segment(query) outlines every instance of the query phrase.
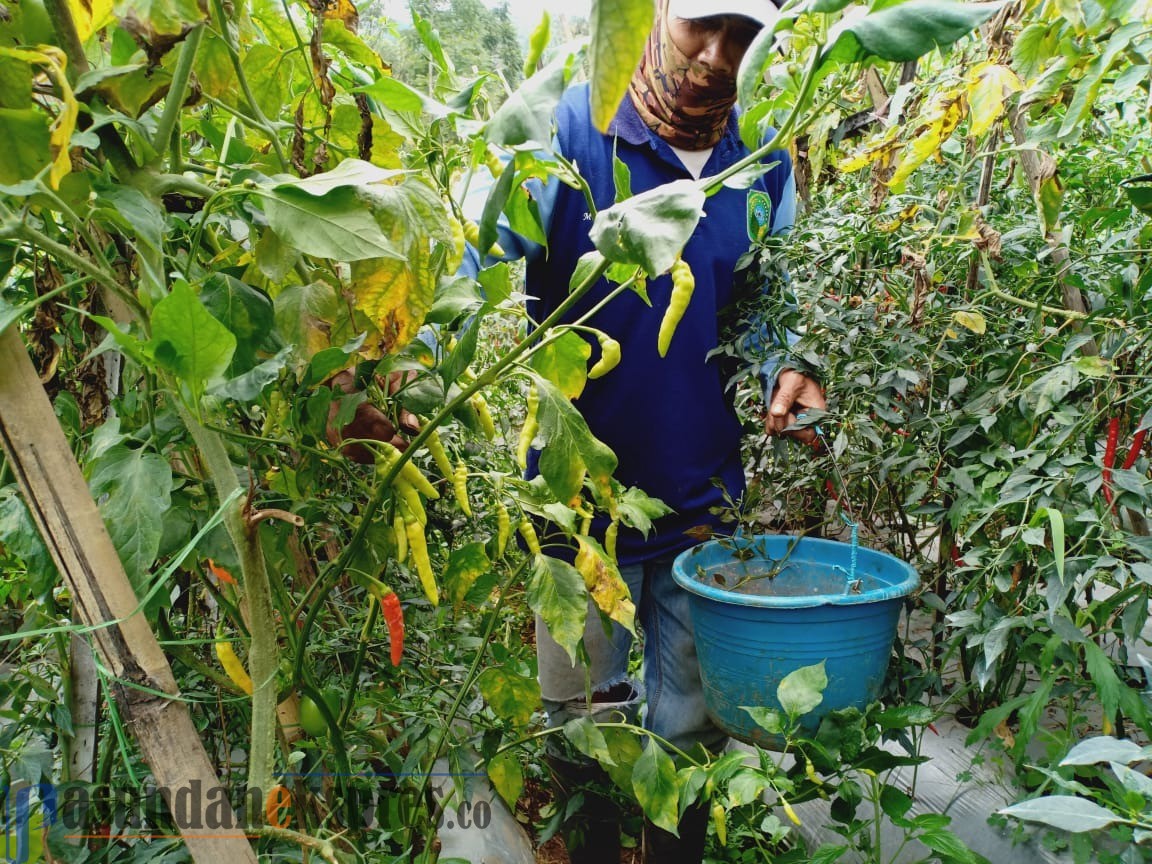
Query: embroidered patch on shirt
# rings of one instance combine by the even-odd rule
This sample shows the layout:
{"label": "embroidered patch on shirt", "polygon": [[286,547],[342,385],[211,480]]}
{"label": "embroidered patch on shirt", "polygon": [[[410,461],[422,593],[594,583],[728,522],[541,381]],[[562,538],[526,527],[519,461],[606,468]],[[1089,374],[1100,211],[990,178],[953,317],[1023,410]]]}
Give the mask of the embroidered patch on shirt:
{"label": "embroidered patch on shirt", "polygon": [[772,202],[768,193],[760,190],[749,190],[747,196],[747,229],[748,237],[751,242],[761,242],[769,233],[771,224]]}

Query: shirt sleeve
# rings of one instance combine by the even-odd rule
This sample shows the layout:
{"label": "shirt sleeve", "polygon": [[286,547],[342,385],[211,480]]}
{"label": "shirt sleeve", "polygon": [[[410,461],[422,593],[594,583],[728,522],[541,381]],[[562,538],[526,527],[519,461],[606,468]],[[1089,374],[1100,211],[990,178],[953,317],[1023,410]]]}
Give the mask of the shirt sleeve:
{"label": "shirt sleeve", "polygon": [[[795,174],[790,172],[782,191],[780,201],[773,215],[771,230],[773,236],[788,234],[794,225],[796,209],[796,191]],[[749,335],[749,348],[758,351],[765,351],[771,346],[783,347],[795,345],[799,340],[799,335],[787,329],[774,326],[769,321],[762,321],[759,327],[753,329]],[[758,374],[766,402],[770,397],[780,370],[780,358],[775,354],[762,362]],[[764,285],[765,290],[770,290],[772,286]],[[784,277],[786,283],[788,278],[785,272]]]}

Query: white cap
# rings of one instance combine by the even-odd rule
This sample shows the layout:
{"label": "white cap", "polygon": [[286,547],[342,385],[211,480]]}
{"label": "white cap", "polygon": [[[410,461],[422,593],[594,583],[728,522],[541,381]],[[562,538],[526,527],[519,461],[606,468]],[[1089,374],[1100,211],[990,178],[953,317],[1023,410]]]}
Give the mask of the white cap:
{"label": "white cap", "polygon": [[670,17],[693,19],[724,15],[741,15],[752,19],[765,26],[772,26],[780,16],[777,6],[770,0],[669,0],[668,13]]}

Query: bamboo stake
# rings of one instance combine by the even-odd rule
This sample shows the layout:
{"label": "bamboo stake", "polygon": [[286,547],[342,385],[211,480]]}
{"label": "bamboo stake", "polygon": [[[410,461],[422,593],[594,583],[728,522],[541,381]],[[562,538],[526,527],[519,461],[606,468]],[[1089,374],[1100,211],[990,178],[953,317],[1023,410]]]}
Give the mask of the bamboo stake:
{"label": "bamboo stake", "polygon": [[[178,790],[213,789],[221,786],[184,702],[177,699],[178,689],[168,661],[138,606],[138,601],[15,326],[9,326],[0,336],[0,440],[20,485],[30,511],[71,592],[77,621],[88,626],[116,622],[90,632],[94,647],[116,682],[111,690],[159,786],[165,792],[170,808]],[[242,830],[236,827],[207,827],[198,818],[195,825],[178,825],[192,857],[202,864],[256,864],[256,857]]]}

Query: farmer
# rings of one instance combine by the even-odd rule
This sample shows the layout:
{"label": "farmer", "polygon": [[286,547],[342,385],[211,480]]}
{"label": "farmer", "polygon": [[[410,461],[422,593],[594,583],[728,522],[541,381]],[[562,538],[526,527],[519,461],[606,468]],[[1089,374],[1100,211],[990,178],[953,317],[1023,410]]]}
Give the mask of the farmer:
{"label": "farmer", "polygon": [[[749,189],[724,189],[707,199],[704,217],[682,253],[695,276],[695,291],[664,358],[657,354],[657,332],[672,286],[668,275],[648,280],[651,309],[632,291],[611,302],[589,322],[622,343],[621,363],[604,377],[589,381],[576,403],[594,434],[619,457],[618,480],[663,500],[676,512],[657,521],[649,537],[622,527],[617,548],[621,572],[630,589],[644,636],[644,688],[627,680],[630,634],[618,625],[608,638],[598,615],[590,612],[585,637],[591,668],[576,667],[539,621],[537,631],[540,684],[551,726],[583,713],[606,718],[618,710],[631,717],[644,691],[646,727],[686,751],[699,744],[717,753],[727,738],[706,716],[686,594],[671,578],[672,557],[695,542],[702,526],[720,527],[710,508],[726,506],[724,492],[712,483],[719,477],[731,498],[738,501],[745,483],[740,451],[741,429],[717,364],[706,359],[720,341],[719,311],[735,300],[733,270],[753,239],[790,228],[794,211],[794,184],[788,152],[776,151],[765,162],[779,162]],[[628,166],[633,194],[673,181],[715,175],[749,153],[739,138],[735,110],[737,68],[752,39],[779,14],[769,0],[659,0],[656,19],[641,61],[607,134],[598,133],[591,122],[587,84],[569,89],[557,109],[555,147],[579,168],[599,209],[613,205],[613,152]],[[542,321],[564,298],[579,256],[592,250],[590,215],[582,192],[553,181],[535,195],[549,238],[548,251],[502,231],[503,248],[527,258],[528,312]],[[582,789],[584,808],[565,834],[572,862],[617,862],[620,838],[618,808],[586,784],[600,769],[555,748],[549,761],[560,788]],[[811,430],[785,432],[802,409],[826,407],[819,384],[795,371],[765,370],[770,402],[765,431],[810,440]],[[644,832],[645,862],[671,864],[702,860],[707,810],[698,806],[686,814],[677,837],[646,823]],[[611,286],[602,281],[569,315],[574,320],[600,301]],[[586,703],[586,675],[590,673],[594,706]]]}
{"label": "farmer", "polygon": [[[551,726],[585,713],[597,719],[633,717],[646,696],[645,727],[682,750],[702,745],[715,754],[727,738],[706,716],[686,594],[671,579],[671,560],[706,529],[721,525],[710,510],[740,498],[745,486],[740,450],[741,429],[718,365],[706,358],[720,342],[719,311],[736,300],[733,271],[752,240],[790,228],[794,211],[794,184],[788,152],[776,151],[764,161],[777,164],[747,189],[724,188],[706,200],[704,216],[682,254],[695,276],[695,291],[664,358],[657,354],[657,332],[672,287],[668,274],[648,280],[651,309],[630,291],[610,303],[589,322],[622,343],[621,363],[603,378],[589,381],[577,404],[593,433],[619,457],[618,480],[663,500],[675,513],[657,520],[649,537],[622,527],[616,552],[645,636],[643,687],[626,675],[632,636],[618,625],[608,637],[597,614],[590,612],[584,639],[591,668],[576,667],[539,621],[537,629],[539,678]],[[768,0],[658,0],[656,20],[628,93],[605,136],[591,123],[587,85],[570,88],[557,108],[555,147],[581,170],[599,209],[610,206],[615,199],[613,152],[629,167],[633,194],[684,178],[715,175],[749,153],[739,138],[735,110],[737,68],[752,39],[779,14]],[[527,257],[528,312],[540,321],[566,297],[569,280],[580,256],[594,248],[587,234],[592,220],[582,194],[554,181],[534,191],[549,240],[548,251],[502,229],[500,241],[511,257]],[[565,837],[573,864],[606,864],[620,860],[619,808],[603,794],[608,782],[597,765],[554,745],[547,759],[560,790],[581,793],[583,805],[566,826]],[[793,370],[765,370],[763,377],[771,396],[765,431],[811,441],[811,430],[785,432],[802,409],[826,407],[819,384]],[[645,861],[654,864],[700,863],[706,832],[706,807],[688,810],[675,836],[647,823],[644,830]],[[574,319],[600,300],[610,287],[603,281],[569,314]],[[480,262],[472,249],[465,269],[475,273]],[[587,675],[591,675],[592,706],[585,699]],[[592,529],[603,536],[603,522]]]}

